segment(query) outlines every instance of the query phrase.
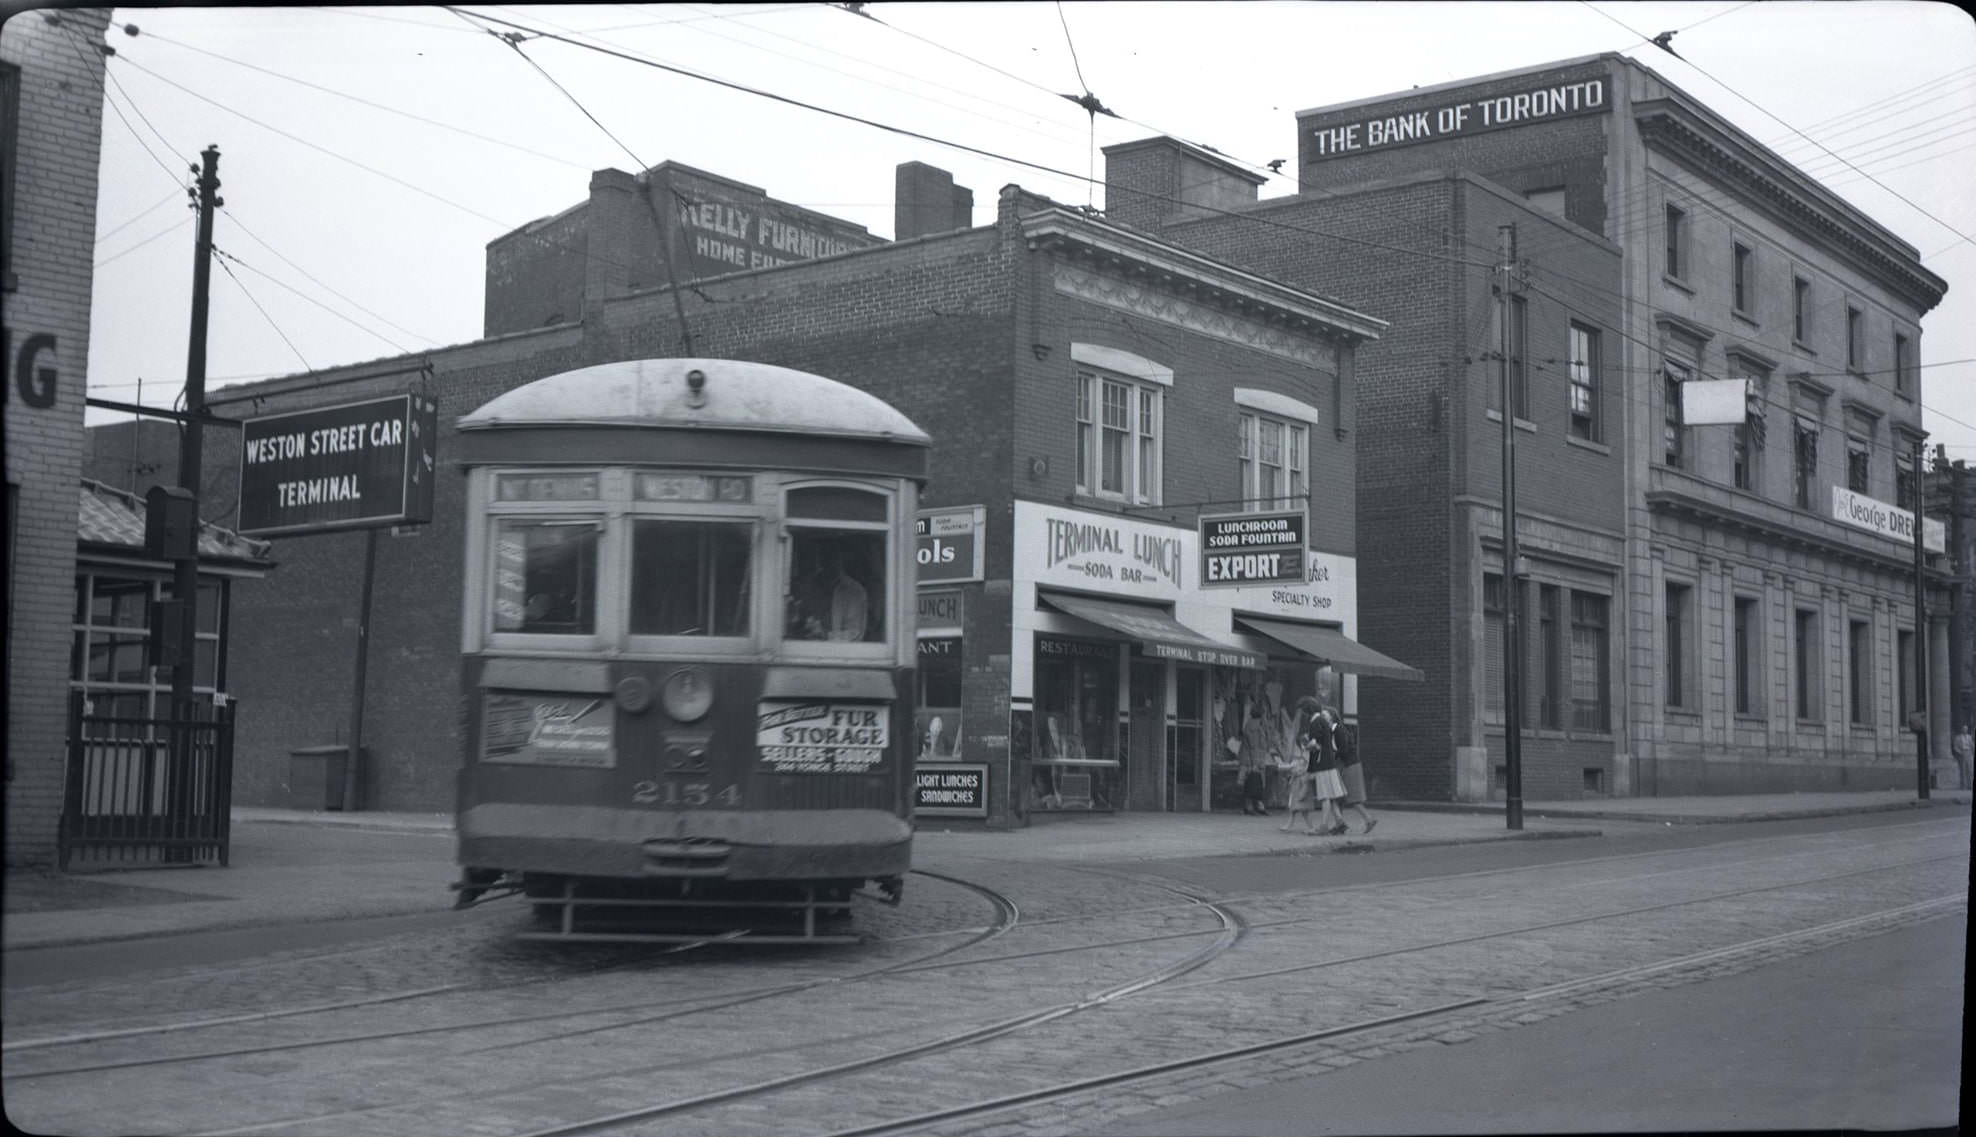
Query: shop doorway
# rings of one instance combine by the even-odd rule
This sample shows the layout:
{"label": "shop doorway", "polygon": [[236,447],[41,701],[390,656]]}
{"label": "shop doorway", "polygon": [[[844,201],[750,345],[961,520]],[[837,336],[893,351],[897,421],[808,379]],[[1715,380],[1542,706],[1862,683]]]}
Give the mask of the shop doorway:
{"label": "shop doorway", "polygon": [[1204,811],[1207,807],[1203,786],[1206,755],[1206,671],[1200,667],[1176,666],[1176,722],[1175,743],[1167,760],[1167,810],[1189,812]]}
{"label": "shop doorway", "polygon": [[1161,662],[1133,660],[1130,669],[1130,707],[1127,763],[1128,809],[1139,811],[1158,811],[1166,807],[1165,796],[1165,664]]}

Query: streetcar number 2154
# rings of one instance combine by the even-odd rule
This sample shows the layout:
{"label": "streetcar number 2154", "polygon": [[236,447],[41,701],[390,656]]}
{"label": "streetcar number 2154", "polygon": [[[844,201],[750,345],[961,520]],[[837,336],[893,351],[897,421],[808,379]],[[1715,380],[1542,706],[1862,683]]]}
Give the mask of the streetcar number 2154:
{"label": "streetcar number 2154", "polygon": [[676,807],[702,807],[717,804],[733,807],[740,805],[741,795],[738,786],[733,784],[717,788],[712,783],[642,780],[634,784],[633,801],[642,804],[657,804]]}

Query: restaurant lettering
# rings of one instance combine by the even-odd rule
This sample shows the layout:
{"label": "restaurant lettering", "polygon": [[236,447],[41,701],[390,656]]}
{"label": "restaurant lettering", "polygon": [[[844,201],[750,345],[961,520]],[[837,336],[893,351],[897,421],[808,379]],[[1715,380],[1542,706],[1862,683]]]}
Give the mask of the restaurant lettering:
{"label": "restaurant lettering", "polygon": [[1606,110],[1607,104],[1607,78],[1600,77],[1588,80],[1547,86],[1496,97],[1483,98],[1391,115],[1371,117],[1341,125],[1317,127],[1309,131],[1307,158],[1330,157],[1408,143],[1456,136],[1524,122]]}

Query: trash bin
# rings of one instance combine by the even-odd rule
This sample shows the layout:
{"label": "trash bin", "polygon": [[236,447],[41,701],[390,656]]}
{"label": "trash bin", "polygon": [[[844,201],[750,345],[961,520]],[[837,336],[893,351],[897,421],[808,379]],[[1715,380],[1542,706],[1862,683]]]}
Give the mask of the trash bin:
{"label": "trash bin", "polygon": [[[343,807],[343,797],[349,748],[341,743],[300,748],[291,751],[290,778],[291,802],[294,808],[315,810],[340,811]],[[362,807],[364,762],[360,760],[358,768],[357,806]],[[367,748],[360,753],[367,758]]]}

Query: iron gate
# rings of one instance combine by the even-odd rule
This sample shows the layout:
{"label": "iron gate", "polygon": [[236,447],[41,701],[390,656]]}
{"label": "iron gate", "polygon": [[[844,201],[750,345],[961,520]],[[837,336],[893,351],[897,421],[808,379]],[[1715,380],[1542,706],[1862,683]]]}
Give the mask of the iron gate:
{"label": "iron gate", "polygon": [[234,707],[197,703],[188,719],[89,715],[82,691],[70,694],[67,773],[58,858],[64,872],[79,854],[88,858],[180,864],[214,860],[225,866],[229,853]]}

